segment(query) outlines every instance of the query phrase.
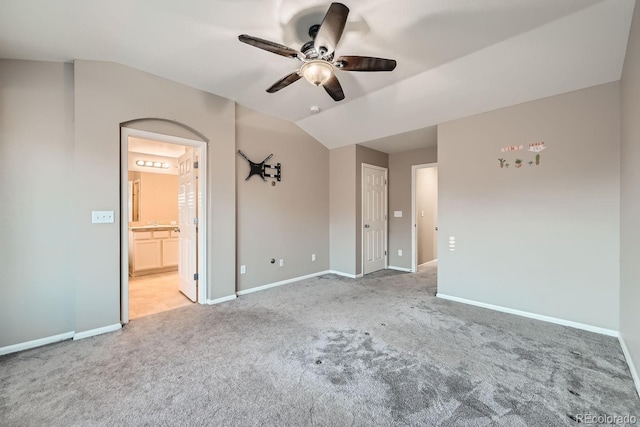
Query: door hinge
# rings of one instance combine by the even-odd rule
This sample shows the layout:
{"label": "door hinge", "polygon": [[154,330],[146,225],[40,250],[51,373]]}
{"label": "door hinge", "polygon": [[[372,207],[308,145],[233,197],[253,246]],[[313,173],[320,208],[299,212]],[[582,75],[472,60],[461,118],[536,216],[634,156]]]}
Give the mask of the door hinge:
{"label": "door hinge", "polygon": [[193,223],[194,225],[198,225],[198,218],[196,217],[194,217]]}
{"label": "door hinge", "polygon": [[384,253],[385,257],[387,255],[387,251],[385,249]]}
{"label": "door hinge", "polygon": [[198,161],[194,161],[193,166],[194,169],[198,169],[199,167],[199,163]]}
{"label": "door hinge", "polygon": [[194,281],[197,281],[199,277],[198,273],[194,273]]}
{"label": "door hinge", "polygon": [[384,184],[387,185],[387,179],[384,179]]}
{"label": "door hinge", "polygon": [[385,222],[387,220],[387,216],[385,213],[384,218]]}

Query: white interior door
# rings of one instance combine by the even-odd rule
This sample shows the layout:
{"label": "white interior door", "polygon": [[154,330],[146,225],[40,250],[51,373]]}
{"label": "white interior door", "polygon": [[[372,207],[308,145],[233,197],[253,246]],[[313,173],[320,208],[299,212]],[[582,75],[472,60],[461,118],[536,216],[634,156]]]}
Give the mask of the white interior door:
{"label": "white interior door", "polygon": [[194,167],[194,150],[188,147],[186,153],[179,158],[178,220],[179,230],[179,290],[191,300],[195,302],[197,299],[197,278],[196,257],[197,239],[196,228],[197,224],[196,207],[196,177]]}
{"label": "white interior door", "polygon": [[363,189],[362,193],[363,199],[362,204],[363,216],[362,220],[363,226],[363,275],[386,268],[386,230],[387,220],[386,216],[387,204],[387,185],[386,181],[387,169],[363,165]]}

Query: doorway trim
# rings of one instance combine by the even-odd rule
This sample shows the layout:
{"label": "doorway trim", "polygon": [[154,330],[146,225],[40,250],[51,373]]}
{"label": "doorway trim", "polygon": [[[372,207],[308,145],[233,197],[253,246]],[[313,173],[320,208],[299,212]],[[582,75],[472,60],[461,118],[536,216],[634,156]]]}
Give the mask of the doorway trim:
{"label": "doorway trim", "polygon": [[197,239],[198,251],[197,257],[198,269],[198,284],[197,303],[206,304],[208,284],[207,259],[208,212],[207,169],[207,142],[139,130],[122,126],[120,140],[121,144],[120,169],[120,200],[121,246],[120,250],[121,260],[120,264],[121,268],[120,294],[121,312],[121,324],[129,323],[129,278],[128,271],[129,267],[128,250],[129,241],[128,212],[128,137],[135,137],[166,143],[193,147],[198,153],[198,163],[199,173],[197,201],[198,199],[198,235]]}
{"label": "doorway trim", "polygon": [[361,240],[360,245],[361,276],[365,276],[365,249],[364,242],[365,238],[364,227],[364,218],[365,214],[364,210],[365,192],[365,172],[364,174],[365,167],[385,172],[384,210],[385,214],[384,237],[384,250],[385,252],[384,269],[388,269],[388,262],[389,258],[388,249],[388,222],[389,224],[388,215],[388,168],[365,163],[361,163],[361,213],[360,218]]}
{"label": "doorway trim", "polygon": [[411,226],[412,256],[412,263],[411,272],[416,273],[417,271],[417,260],[418,256],[417,251],[417,229],[416,206],[416,182],[417,170],[421,169],[437,167],[438,166],[437,162],[433,163],[421,164],[411,166]]}

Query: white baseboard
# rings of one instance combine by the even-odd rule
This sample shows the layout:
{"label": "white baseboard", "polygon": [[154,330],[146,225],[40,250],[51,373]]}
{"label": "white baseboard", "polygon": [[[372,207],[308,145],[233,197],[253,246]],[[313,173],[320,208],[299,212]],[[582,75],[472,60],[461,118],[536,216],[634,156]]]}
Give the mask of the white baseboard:
{"label": "white baseboard", "polygon": [[206,304],[211,305],[213,305],[229,301],[236,299],[238,297],[234,294],[228,296],[219,298],[212,300],[207,299],[206,302]]}
{"label": "white baseboard", "polygon": [[619,332],[614,330],[599,327],[567,320],[518,310],[475,301],[443,294],[438,292],[436,296],[440,298],[453,301],[476,306],[489,309],[496,311],[507,313],[552,323],[584,330],[614,337],[619,337]]}
{"label": "white baseboard", "polygon": [[236,292],[238,296],[244,295],[252,293],[283,285],[296,282],[307,279],[323,275],[329,273],[328,269],[327,271],[323,271],[293,278],[261,286],[249,289]]}
{"label": "white baseboard", "polygon": [[72,339],[74,335],[73,331],[68,332],[52,336],[34,340],[16,344],[3,347],[0,347],[0,355],[3,355],[21,351],[46,345],[70,339]]}
{"label": "white baseboard", "polygon": [[333,270],[329,270],[327,273],[339,275],[340,276],[355,279],[364,277],[363,276],[363,274],[358,274],[356,275],[342,272]]}
{"label": "white baseboard", "polygon": [[411,268],[407,268],[394,266],[389,266],[386,268],[393,270],[395,270],[405,272],[409,272],[409,273],[413,272]]}
{"label": "white baseboard", "polygon": [[119,330],[123,327],[120,323],[110,325],[103,327],[90,330],[77,333],[74,333],[73,340],[77,340],[86,338],[102,334]]}
{"label": "white baseboard", "polygon": [[628,366],[630,370],[637,392],[640,398],[640,375],[639,375],[627,346],[621,334],[618,338],[624,355]]}

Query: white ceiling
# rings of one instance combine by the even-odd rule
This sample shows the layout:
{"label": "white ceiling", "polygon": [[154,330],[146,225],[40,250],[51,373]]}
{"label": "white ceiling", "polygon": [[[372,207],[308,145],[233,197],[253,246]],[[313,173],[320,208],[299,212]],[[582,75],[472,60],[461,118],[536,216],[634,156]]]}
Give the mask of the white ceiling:
{"label": "white ceiling", "polygon": [[128,142],[128,151],[132,152],[166,157],[177,158],[185,154],[185,146],[167,143],[135,137],[129,137]]}
{"label": "white ceiling", "polygon": [[[378,149],[394,153],[405,140],[387,137],[428,127],[450,120],[619,79],[635,0],[343,0],[352,11],[336,55],[365,55],[397,59],[399,65],[392,73],[355,73],[337,71],[347,99],[336,104],[324,91],[301,80],[273,95],[264,90],[297,67],[300,63],[238,42],[237,35],[248,34],[300,49],[307,26],[322,17],[329,3],[311,0],[119,0],[97,2],[82,0],[1,0],[0,5],[0,58],[60,61],[79,59],[114,61],[192,86],[233,100],[247,107],[294,122],[329,148],[376,140]],[[318,105],[322,112],[311,116],[309,106]],[[421,146],[420,137],[407,147]]]}

